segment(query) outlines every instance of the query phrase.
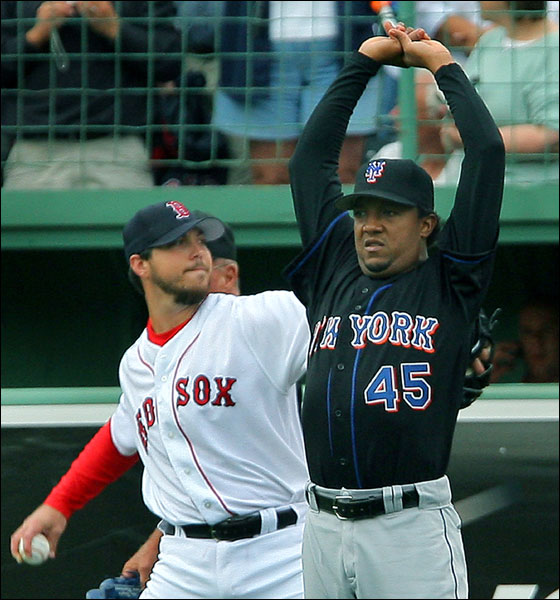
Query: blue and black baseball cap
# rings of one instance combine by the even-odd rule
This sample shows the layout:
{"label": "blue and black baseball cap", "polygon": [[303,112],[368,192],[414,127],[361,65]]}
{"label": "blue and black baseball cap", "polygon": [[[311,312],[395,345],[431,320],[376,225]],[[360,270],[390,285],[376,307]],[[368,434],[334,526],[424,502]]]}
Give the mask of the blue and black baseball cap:
{"label": "blue and black baseball cap", "polygon": [[168,244],[176,240],[192,229],[197,228],[201,230],[208,243],[221,237],[225,231],[225,226],[219,219],[196,211],[191,211],[180,202],[176,201],[168,201],[151,205],[139,210],[125,226],[123,230],[124,251],[127,262],[131,255],[141,253],[148,249]]}
{"label": "blue and black baseball cap", "polygon": [[381,158],[368,161],[362,166],[358,172],[353,193],[341,197],[334,203],[340,210],[350,210],[354,208],[358,200],[366,198],[379,198],[410,206],[415,206],[425,212],[429,213],[434,211],[434,188],[432,179],[426,171],[412,160],[408,159],[390,159]]}

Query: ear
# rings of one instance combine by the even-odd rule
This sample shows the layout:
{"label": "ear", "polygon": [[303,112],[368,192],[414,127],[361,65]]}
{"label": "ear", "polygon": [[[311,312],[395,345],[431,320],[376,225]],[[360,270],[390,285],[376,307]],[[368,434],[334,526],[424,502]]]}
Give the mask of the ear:
{"label": "ear", "polygon": [[131,269],[138,277],[142,278],[146,274],[148,267],[147,260],[143,259],[139,254],[132,254],[129,260],[129,264]]}
{"label": "ear", "polygon": [[226,293],[239,293],[239,266],[237,262],[232,262],[224,266],[223,273],[224,280],[223,282]]}
{"label": "ear", "polygon": [[437,214],[431,213],[427,215],[420,218],[420,236],[425,239],[427,239],[437,226],[439,220]]}

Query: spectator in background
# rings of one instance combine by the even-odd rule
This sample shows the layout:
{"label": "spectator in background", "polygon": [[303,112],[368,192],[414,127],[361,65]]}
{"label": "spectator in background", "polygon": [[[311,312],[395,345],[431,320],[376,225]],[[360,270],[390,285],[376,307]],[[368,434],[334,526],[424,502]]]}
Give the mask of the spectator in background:
{"label": "spectator in background", "polygon": [[519,339],[514,341],[503,341],[496,344],[491,382],[551,383],[559,381],[559,327],[558,300],[550,298],[534,298],[525,304],[520,311],[518,324],[519,334]]}
{"label": "spectator in background", "polygon": [[[547,18],[546,2],[531,1],[527,2],[492,1],[480,3],[482,16],[497,25],[482,35],[465,65],[465,70],[489,108],[500,129],[506,147],[506,183],[558,181],[559,77],[559,42],[558,25],[553,19]],[[462,142],[455,127],[449,124],[442,128],[442,142],[452,153],[436,183],[456,184],[462,155]]]}
{"label": "spectator in background", "polygon": [[213,130],[210,124],[212,116],[212,99],[208,89],[204,72],[195,70],[186,70],[177,80],[168,82],[160,88],[156,101],[156,125],[152,139],[151,156],[155,184],[175,187],[187,185],[226,185],[228,177],[228,167],[224,165],[224,159],[229,158],[229,148],[226,136]]}
{"label": "spectator in background", "polygon": [[8,155],[4,171],[4,188],[117,188],[146,187],[154,185],[145,144],[150,142],[151,89],[178,76],[181,69],[180,36],[171,22],[176,13],[173,2],[96,1],[86,2],[5,2],[1,2],[2,51],[2,126],[14,136],[14,143]]}
{"label": "spectator in background", "polygon": [[215,51],[215,30],[222,13],[222,1],[187,1],[174,1],[177,14],[175,24],[181,36],[181,45],[185,60],[181,75],[160,88],[156,101],[157,127],[154,132],[151,154],[155,184],[169,186],[198,185],[223,185],[227,183],[229,171],[227,160],[231,156],[226,135],[216,131],[211,125],[218,62]]}
{"label": "spectator in background", "polygon": [[[248,142],[252,182],[258,184],[285,184],[289,182],[287,164],[304,124],[317,103],[337,74],[342,64],[342,52],[358,47],[361,42],[371,36],[372,26],[377,20],[368,1],[329,2],[259,2],[229,1],[224,3],[224,15],[216,44],[221,60],[220,79],[215,99],[213,124],[221,131],[239,140]],[[378,130],[378,117],[387,113],[396,101],[396,86],[381,74],[371,83],[355,109],[342,151],[339,173],[342,182],[353,182],[356,170],[362,162],[366,138]]]}

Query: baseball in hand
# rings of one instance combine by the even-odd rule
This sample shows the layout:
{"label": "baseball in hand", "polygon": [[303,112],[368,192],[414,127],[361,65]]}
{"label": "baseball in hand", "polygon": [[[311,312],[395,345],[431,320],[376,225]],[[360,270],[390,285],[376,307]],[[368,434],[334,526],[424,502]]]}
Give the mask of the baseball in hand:
{"label": "baseball in hand", "polygon": [[31,556],[25,555],[23,539],[20,539],[18,551],[23,561],[28,564],[36,566],[45,562],[49,557],[50,547],[47,538],[42,534],[36,534],[32,540],[32,552]]}

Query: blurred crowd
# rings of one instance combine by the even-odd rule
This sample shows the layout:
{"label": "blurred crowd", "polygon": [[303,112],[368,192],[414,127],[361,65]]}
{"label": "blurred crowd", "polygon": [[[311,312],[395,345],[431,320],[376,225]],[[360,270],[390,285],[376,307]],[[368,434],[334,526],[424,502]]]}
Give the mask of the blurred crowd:
{"label": "blurred crowd", "polygon": [[[220,185],[228,183],[288,184],[287,164],[306,119],[341,67],[345,55],[373,33],[380,33],[377,12],[380,4],[390,4],[398,20],[409,15],[413,4],[415,24],[448,46],[478,88],[500,126],[508,154],[507,181],[558,180],[558,2],[300,2],[186,1],[170,2],[7,2],[2,2],[2,182],[6,189],[91,188],[134,188],[158,185]],[[402,156],[398,71],[388,68],[373,80],[354,111],[342,152],[339,173],[342,183],[352,182],[365,156]],[[415,76],[418,159],[437,184],[456,183],[463,146],[429,73],[416,69]]]}

